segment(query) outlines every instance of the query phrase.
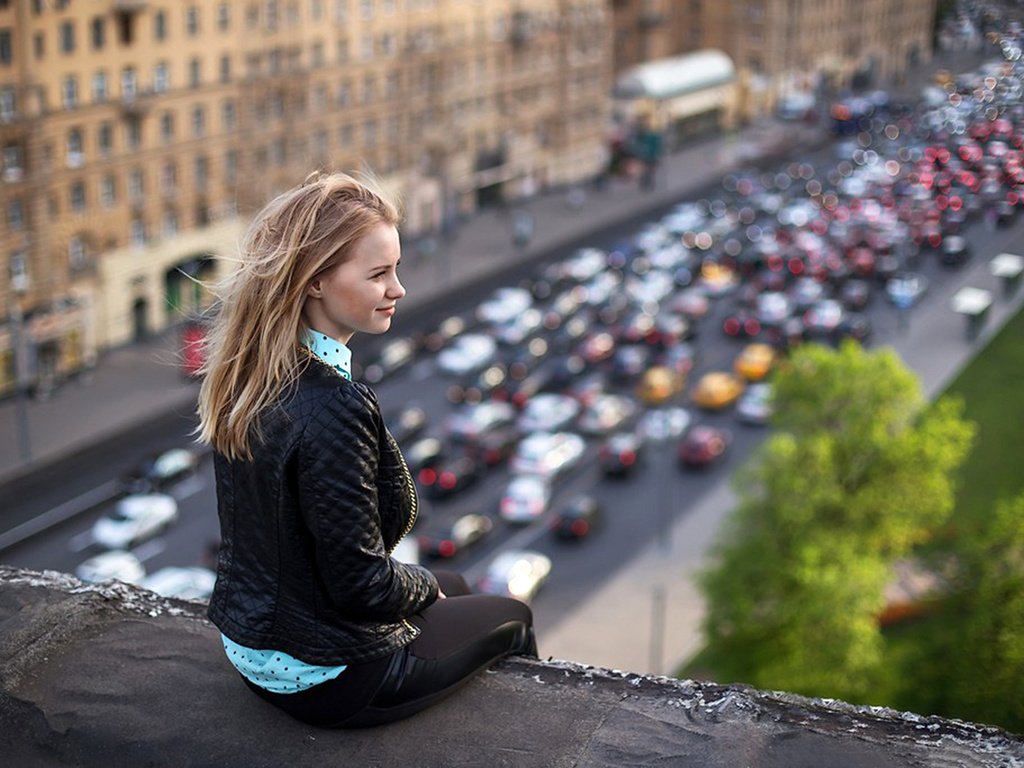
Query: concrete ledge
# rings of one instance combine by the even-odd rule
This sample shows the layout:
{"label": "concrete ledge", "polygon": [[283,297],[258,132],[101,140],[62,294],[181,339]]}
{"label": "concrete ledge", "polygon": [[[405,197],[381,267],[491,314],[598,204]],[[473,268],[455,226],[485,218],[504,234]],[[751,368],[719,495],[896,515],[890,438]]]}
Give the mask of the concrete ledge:
{"label": "concrete ledge", "polygon": [[19,570],[0,565],[0,755],[8,766],[328,766],[608,766],[758,766],[864,766],[1024,766],[1024,741],[997,728],[745,688],[650,677],[556,661],[506,660],[474,679],[464,690],[424,714],[388,727],[363,731],[321,731],[291,720],[249,693],[222,655],[216,631],[203,617],[203,605],[169,600],[123,584],[87,585],[65,574]]}

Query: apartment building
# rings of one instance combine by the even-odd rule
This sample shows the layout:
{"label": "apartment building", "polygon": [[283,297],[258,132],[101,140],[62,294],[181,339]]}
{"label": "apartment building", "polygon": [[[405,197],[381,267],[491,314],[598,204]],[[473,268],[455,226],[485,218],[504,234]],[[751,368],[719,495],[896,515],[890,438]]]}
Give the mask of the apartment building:
{"label": "apartment building", "polygon": [[172,326],[212,301],[205,285],[225,272],[249,216],[268,199],[318,169],[369,169],[405,198],[408,235],[436,231],[483,204],[593,177],[604,162],[611,76],[611,18],[604,0],[0,0],[0,252],[7,268],[0,271],[0,295],[5,321],[0,328],[0,393],[12,390],[16,370],[23,382],[44,387],[92,362],[99,350]]}

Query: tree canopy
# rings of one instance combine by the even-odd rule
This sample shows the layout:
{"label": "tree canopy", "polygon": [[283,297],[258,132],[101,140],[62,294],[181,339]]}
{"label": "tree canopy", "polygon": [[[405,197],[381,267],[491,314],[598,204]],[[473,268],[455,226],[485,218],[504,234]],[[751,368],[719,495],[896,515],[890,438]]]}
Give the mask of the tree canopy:
{"label": "tree canopy", "polygon": [[894,565],[947,520],[953,508],[953,474],[968,452],[974,428],[962,418],[962,403],[951,398],[929,405],[916,378],[890,349],[866,350],[850,341],[836,349],[813,345],[799,347],[774,379],[773,396],[778,430],[736,476],[739,504],[722,530],[712,564],[700,578],[709,604],[705,627],[711,662],[718,675],[764,687],[861,701],[881,673],[882,639],[877,619]]}

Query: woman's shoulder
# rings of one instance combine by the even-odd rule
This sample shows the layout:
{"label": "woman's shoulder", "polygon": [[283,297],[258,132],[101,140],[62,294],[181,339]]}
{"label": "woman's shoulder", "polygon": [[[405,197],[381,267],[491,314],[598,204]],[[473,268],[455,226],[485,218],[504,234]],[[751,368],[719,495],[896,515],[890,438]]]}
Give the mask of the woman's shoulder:
{"label": "woman's shoulder", "polygon": [[376,418],[379,411],[379,405],[375,394],[369,386],[362,382],[348,380],[321,366],[312,365],[300,374],[295,392],[289,403],[289,410],[308,411],[316,412],[320,411],[337,416],[344,414],[349,416],[362,415]]}

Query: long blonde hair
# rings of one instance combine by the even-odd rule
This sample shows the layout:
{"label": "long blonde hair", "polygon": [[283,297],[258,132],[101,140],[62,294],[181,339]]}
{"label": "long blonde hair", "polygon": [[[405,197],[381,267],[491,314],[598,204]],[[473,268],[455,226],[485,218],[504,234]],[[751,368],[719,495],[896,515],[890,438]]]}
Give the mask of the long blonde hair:
{"label": "long blonde hair", "polygon": [[240,265],[218,287],[198,404],[198,439],[231,459],[251,459],[251,439],[259,433],[259,416],[278,400],[310,360],[301,353],[299,342],[306,329],[302,314],[307,286],[316,276],[348,258],[354,244],[383,222],[397,227],[400,217],[398,207],[369,176],[357,178],[343,173],[315,173],[302,184],[276,197],[254,217],[242,242]]}

